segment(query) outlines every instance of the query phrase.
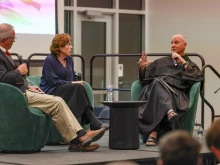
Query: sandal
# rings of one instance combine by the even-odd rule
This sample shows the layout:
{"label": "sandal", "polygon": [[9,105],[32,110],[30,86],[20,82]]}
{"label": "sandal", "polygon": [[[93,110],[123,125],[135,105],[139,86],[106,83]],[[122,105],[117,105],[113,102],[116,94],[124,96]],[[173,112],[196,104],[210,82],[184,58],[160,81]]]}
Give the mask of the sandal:
{"label": "sandal", "polygon": [[149,136],[147,141],[146,142],[145,146],[156,146],[157,144],[157,138],[153,137],[154,136]]}
{"label": "sandal", "polygon": [[168,114],[168,121],[172,122],[176,120],[177,120],[178,116],[178,114],[172,110],[169,110],[167,116]]}

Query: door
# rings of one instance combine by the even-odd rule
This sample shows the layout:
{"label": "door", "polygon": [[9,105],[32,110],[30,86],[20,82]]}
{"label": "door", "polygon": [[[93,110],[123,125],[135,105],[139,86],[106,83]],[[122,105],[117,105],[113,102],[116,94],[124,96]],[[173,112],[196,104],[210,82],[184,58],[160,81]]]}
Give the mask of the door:
{"label": "door", "polygon": [[[77,54],[81,54],[85,60],[85,81],[91,84],[90,79],[90,61],[93,55],[98,54],[108,54],[112,53],[112,16],[108,15],[104,15],[103,18],[90,18],[83,14],[78,13],[77,18],[77,41],[74,41],[74,44],[77,44],[76,49]],[[111,79],[112,71],[111,67],[112,65],[112,58],[98,57],[93,60],[92,88],[105,88],[106,84],[110,83]],[[106,90],[94,90],[94,97],[95,105],[100,105],[100,101],[106,100],[105,99]],[[75,70],[81,68],[81,62],[74,58]]]}

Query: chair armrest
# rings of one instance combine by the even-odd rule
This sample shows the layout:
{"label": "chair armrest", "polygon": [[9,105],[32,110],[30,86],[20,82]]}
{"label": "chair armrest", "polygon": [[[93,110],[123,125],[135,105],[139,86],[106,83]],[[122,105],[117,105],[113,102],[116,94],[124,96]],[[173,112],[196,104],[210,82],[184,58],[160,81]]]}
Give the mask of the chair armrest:
{"label": "chair armrest", "polygon": [[197,109],[199,95],[200,89],[200,84],[202,83],[198,82],[196,83],[191,87],[189,97],[190,100],[187,112],[185,114],[182,118],[181,121],[182,129],[189,131],[191,133],[193,132],[195,120]]}
{"label": "chair armrest", "polygon": [[41,76],[28,76],[27,79],[30,85],[34,86],[38,86],[39,88],[41,80]]}
{"label": "chair armrest", "polygon": [[[5,83],[0,83],[0,99],[1,109],[5,111],[6,111],[7,114],[11,114],[12,116],[16,116],[21,114],[22,112],[25,113],[24,111],[24,107],[26,110],[28,107],[27,102],[27,98],[26,100],[25,94],[24,94],[17,88],[9,84]],[[16,108],[16,111],[11,112],[11,111]]]}
{"label": "chair armrest", "polygon": [[89,98],[90,102],[92,106],[93,108],[94,106],[94,97],[92,88],[88,82],[84,81],[84,88]]}
{"label": "chair armrest", "polygon": [[137,101],[138,98],[143,88],[143,84],[138,80],[137,80],[132,84],[131,89],[131,100],[136,101]]}

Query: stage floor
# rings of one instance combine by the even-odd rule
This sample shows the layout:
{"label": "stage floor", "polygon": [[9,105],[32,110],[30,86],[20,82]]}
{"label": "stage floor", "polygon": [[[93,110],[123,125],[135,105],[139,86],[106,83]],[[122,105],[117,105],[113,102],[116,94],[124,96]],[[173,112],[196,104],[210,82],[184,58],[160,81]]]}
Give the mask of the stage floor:
{"label": "stage floor", "polygon": [[[159,151],[158,147],[147,147],[141,142],[140,148],[136,150],[113,150],[108,148],[108,142],[109,136],[107,131],[103,137],[97,142],[100,146],[99,150],[92,152],[68,152],[68,145],[45,146],[41,151],[41,152],[29,154],[8,154],[0,153],[0,164],[3,165],[15,164],[16,165],[67,165],[78,164],[76,165],[83,164],[92,164],[96,165],[103,164],[113,161],[126,160],[132,160],[137,162],[140,164],[149,164],[145,162],[153,161],[155,165],[155,160],[159,158]],[[205,144],[203,144],[201,155],[207,155],[213,159],[213,156],[207,148]]]}

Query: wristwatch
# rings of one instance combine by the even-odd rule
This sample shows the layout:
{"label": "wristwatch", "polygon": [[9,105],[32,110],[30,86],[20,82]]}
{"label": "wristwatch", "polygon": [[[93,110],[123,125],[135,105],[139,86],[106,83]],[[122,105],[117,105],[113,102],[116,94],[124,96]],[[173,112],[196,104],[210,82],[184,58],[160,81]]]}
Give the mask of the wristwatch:
{"label": "wristwatch", "polygon": [[190,64],[186,61],[183,65],[184,68],[186,66],[184,65],[188,65]]}

